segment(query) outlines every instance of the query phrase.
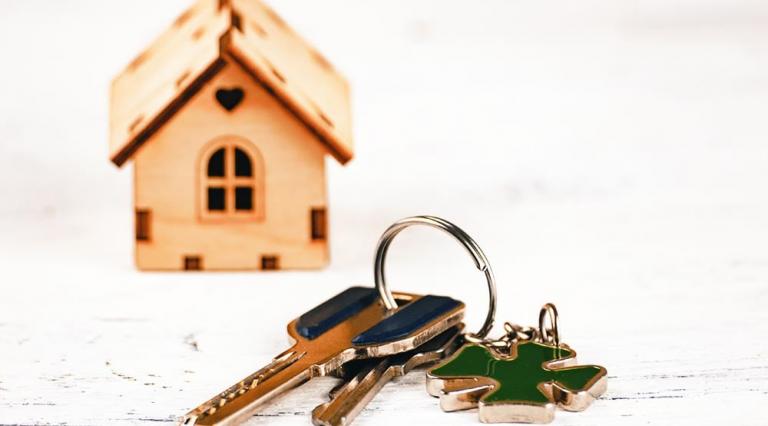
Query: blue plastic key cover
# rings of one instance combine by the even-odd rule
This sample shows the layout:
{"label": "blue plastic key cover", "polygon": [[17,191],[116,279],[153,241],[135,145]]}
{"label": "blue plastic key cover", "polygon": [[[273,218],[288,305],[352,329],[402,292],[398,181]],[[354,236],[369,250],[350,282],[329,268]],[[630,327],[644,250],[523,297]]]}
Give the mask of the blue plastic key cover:
{"label": "blue plastic key cover", "polygon": [[376,301],[378,294],[374,288],[360,287],[351,287],[335,296],[309,311],[299,317],[295,325],[297,333],[301,336],[307,339],[312,340],[320,336],[335,326],[358,313]]}
{"label": "blue plastic key cover", "polygon": [[407,337],[426,325],[450,311],[462,305],[462,302],[448,297],[427,295],[410,303],[374,326],[353,338],[352,343],[359,346],[387,343]]}

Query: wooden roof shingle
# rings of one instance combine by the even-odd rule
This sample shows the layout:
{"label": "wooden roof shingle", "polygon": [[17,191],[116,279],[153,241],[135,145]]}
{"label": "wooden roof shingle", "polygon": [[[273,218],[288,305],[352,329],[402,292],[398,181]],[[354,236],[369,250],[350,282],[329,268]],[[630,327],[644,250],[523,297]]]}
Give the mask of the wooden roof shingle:
{"label": "wooden roof shingle", "polygon": [[110,122],[110,159],[120,167],[171,117],[183,107],[190,98],[228,62],[238,64],[266,88],[319,138],[338,161],[345,163],[353,157],[349,88],[346,79],[319,53],[299,36],[270,8],[258,0],[200,0],[176,20],[172,26],[130,64],[113,81],[111,89]]}

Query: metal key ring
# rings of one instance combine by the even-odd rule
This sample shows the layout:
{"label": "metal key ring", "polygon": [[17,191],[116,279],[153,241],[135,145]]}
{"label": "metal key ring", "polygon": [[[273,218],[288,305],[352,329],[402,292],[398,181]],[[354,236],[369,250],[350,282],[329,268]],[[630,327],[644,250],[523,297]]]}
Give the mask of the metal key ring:
{"label": "metal key ring", "polygon": [[[543,343],[554,343],[556,347],[560,348],[560,337],[558,327],[558,322],[559,316],[555,305],[551,303],[547,303],[541,308],[539,316],[539,331],[540,337]],[[550,324],[550,328],[545,328],[545,321],[548,317]]]}
{"label": "metal key ring", "polygon": [[425,225],[440,229],[448,233],[458,240],[471,255],[477,268],[485,274],[489,292],[489,308],[484,324],[477,333],[473,333],[469,335],[481,339],[486,337],[493,327],[497,302],[495,278],[487,258],[477,243],[459,227],[444,219],[432,216],[415,216],[400,220],[393,224],[382,234],[377,246],[374,267],[375,285],[386,308],[391,310],[397,308],[397,304],[388,287],[385,278],[384,265],[388,249],[395,236],[404,229],[413,225]]}

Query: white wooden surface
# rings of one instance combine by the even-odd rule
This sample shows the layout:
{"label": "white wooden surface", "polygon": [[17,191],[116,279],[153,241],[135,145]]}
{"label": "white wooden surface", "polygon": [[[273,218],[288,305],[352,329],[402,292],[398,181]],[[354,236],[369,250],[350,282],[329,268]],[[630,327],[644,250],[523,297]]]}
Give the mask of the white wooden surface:
{"label": "white wooden surface", "polygon": [[[164,424],[266,362],[285,347],[284,325],[296,315],[353,283],[371,284],[371,257],[377,236],[394,219],[417,213],[441,214],[466,228],[485,247],[500,280],[500,321],[532,322],[541,303],[552,300],[560,306],[564,339],[578,350],[581,361],[605,364],[610,374],[608,393],[584,414],[558,413],[556,425],[764,425],[768,398],[768,148],[765,116],[768,105],[768,7],[764,2],[740,0],[682,0],[550,2],[526,1],[274,1],[274,7],[353,79],[358,157],[347,169],[331,164],[332,267],[322,272],[253,274],[140,274],[131,263],[130,173],[118,171],[106,161],[106,92],[109,79],[182,10],[185,0],[116,2],[35,0],[0,2],[0,201],[0,424]],[[393,288],[447,294],[466,301],[470,328],[479,326],[486,301],[482,281],[461,249],[442,234],[413,229],[394,242],[389,270]],[[384,388],[356,424],[476,424],[476,412],[443,414],[424,390],[422,373],[414,373]],[[310,424],[308,415],[334,381],[322,378],[267,407],[248,424]]]}

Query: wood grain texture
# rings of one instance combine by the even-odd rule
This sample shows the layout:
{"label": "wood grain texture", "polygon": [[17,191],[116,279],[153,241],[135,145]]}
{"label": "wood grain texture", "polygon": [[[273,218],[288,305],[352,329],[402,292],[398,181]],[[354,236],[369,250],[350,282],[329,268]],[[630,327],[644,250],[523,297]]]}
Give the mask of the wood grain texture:
{"label": "wood grain texture", "polygon": [[179,111],[185,109],[187,100],[221,69],[221,61],[226,58],[234,59],[265,86],[329,148],[329,152],[341,162],[346,164],[353,156],[353,148],[349,88],[346,79],[313,47],[304,40],[274,11],[258,0],[239,1],[197,0],[194,5],[181,14],[167,30],[135,59],[112,81],[110,103],[110,157],[115,164],[122,165]]}
{"label": "wood grain texture", "polygon": [[[108,81],[126,62],[126,52],[138,52],[188,4],[187,0],[115,2],[72,0],[63,5],[40,1],[1,3],[0,46],[11,61],[0,79],[0,179],[0,335],[0,425],[171,425],[172,419],[258,368],[286,346],[284,326],[300,312],[353,284],[371,284],[374,243],[390,222],[411,214],[439,214],[463,226],[485,249],[499,279],[499,319],[531,324],[544,301],[558,304],[563,338],[578,351],[580,362],[604,364],[609,371],[608,392],[584,413],[558,413],[554,425],[764,426],[768,396],[768,240],[768,150],[764,111],[768,111],[768,6],[764,1],[684,0],[548,2],[391,0],[386,7],[346,0],[273,2],[279,13],[354,79],[357,159],[344,169],[329,161],[331,266],[324,272],[180,274],[136,272],[130,259],[134,234],[130,176],[106,164],[103,140],[108,131]],[[387,270],[393,289],[450,295],[467,303],[469,328],[481,325],[486,301],[482,279],[461,247],[443,234],[414,228],[394,241]],[[425,424],[478,425],[476,412],[446,414],[424,390],[423,375],[415,372],[385,387],[358,418],[357,425]],[[309,425],[308,414],[334,382],[330,379],[314,382],[267,407],[250,424]]]}
{"label": "wood grain texture", "polygon": [[[176,19],[171,27],[112,81],[111,93],[111,127],[110,156],[117,165],[134,158],[134,194],[137,225],[136,264],[141,270],[235,270],[319,268],[328,264],[327,238],[314,237],[313,210],[326,210],[324,152],[315,141],[327,143],[330,153],[345,163],[353,156],[348,82],[313,48],[300,38],[274,11],[259,1],[233,2],[199,0]],[[236,176],[235,153],[243,153],[249,163],[249,178]],[[212,176],[207,170],[213,155],[221,151],[221,176]],[[151,239],[142,230],[152,228]],[[247,200],[243,206],[237,206],[238,200]]]}
{"label": "wood grain texture", "polygon": [[209,69],[219,55],[221,35],[230,27],[230,17],[225,13],[220,13],[216,1],[201,0],[185,11],[179,11],[179,17],[149,46],[145,46],[143,51],[115,78],[111,85],[110,108],[110,158],[117,159],[121,164],[128,159],[124,153],[134,140],[142,135],[184,91],[188,90],[195,80]]}
{"label": "wood grain texture", "polygon": [[[140,149],[135,157],[135,204],[137,209],[152,211],[152,241],[136,242],[136,262],[139,268],[147,270],[177,270],[182,268],[185,255],[200,256],[205,270],[260,270],[262,256],[279,256],[281,268],[320,268],[328,261],[327,241],[313,241],[311,231],[311,210],[326,205],[325,147],[266,90],[235,64],[228,64],[188,102],[184,109],[177,114]],[[233,208],[234,172],[232,143],[249,153],[256,182],[252,186],[254,193],[254,210],[236,213]],[[207,173],[208,160],[213,152],[225,146],[231,148],[225,163],[232,183],[225,182],[227,178],[208,178]],[[225,188],[228,211],[215,215],[207,210],[208,187]],[[233,111],[228,111],[216,100],[216,92],[221,89],[242,88],[245,96]]]}

